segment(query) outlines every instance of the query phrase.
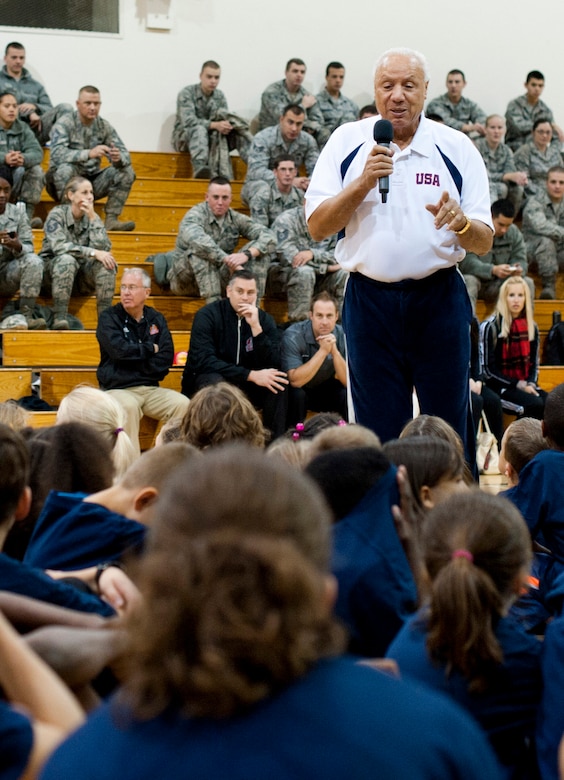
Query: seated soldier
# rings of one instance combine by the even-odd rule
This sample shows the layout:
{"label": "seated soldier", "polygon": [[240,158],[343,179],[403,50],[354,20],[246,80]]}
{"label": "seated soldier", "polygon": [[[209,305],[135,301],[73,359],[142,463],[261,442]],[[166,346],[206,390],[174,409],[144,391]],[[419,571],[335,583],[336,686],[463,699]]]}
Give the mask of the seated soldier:
{"label": "seated soldier", "polygon": [[43,262],[34,252],[32,232],[25,214],[16,205],[9,203],[11,192],[11,170],[7,168],[0,168],[0,295],[11,296],[20,291],[19,311],[25,320],[19,323],[17,327],[33,329],[46,328],[46,323],[44,319],[34,316],[33,309],[40,291],[43,274]]}
{"label": "seated soldier", "polygon": [[336,241],[336,235],[319,242],[313,240],[308,230],[303,207],[299,206],[279,214],[272,228],[277,238],[279,262],[272,264],[269,273],[269,283],[275,293],[282,285],[286,289],[288,300],[288,317],[291,322],[307,319],[310,308],[310,302],[315,292],[326,290],[332,293],[338,301],[339,312],[341,311],[345,286],[348,275],[335,260],[334,252]]}
{"label": "seated soldier", "polygon": [[564,269],[564,211],[562,204],[564,193],[564,167],[558,165],[549,169],[546,181],[546,190],[542,189],[537,196],[528,199],[523,214],[523,233],[530,265],[536,264],[542,283],[541,299],[556,299],[556,276],[560,268]]}
{"label": "seated soldier", "polygon": [[319,107],[315,96],[307,91],[302,85],[306,72],[306,66],[303,60],[296,58],[291,58],[286,65],[285,76],[283,80],[275,82],[265,89],[261,96],[261,106],[258,118],[259,130],[263,130],[268,127],[276,126],[285,106],[289,104],[301,105],[305,112],[304,130],[314,136],[320,150],[328,139],[330,132],[325,126],[322,112]]}
{"label": "seated soldier", "polygon": [[100,363],[97,370],[97,377],[101,388],[111,393],[124,408],[127,416],[126,430],[134,445],[139,446],[139,423],[144,414],[159,421],[183,416],[188,406],[188,399],[173,389],[158,386],[168,373],[173,362],[174,350],[172,338],[165,317],[154,308],[144,305],[150,294],[151,279],[142,269],[130,268],[123,272],[120,293],[120,303],[104,310],[99,316],[96,335],[100,348]]}
{"label": "seated soldier", "polygon": [[282,154],[290,154],[294,159],[297,168],[305,166],[308,177],[301,177],[298,171],[293,182],[294,186],[305,191],[309,183],[309,179],[319,155],[315,142],[309,134],[303,130],[305,115],[304,109],[300,105],[288,104],[281,112],[277,125],[268,127],[255,135],[249,153],[246,179],[241,194],[242,199],[250,204],[255,193],[261,182],[270,182],[274,180],[273,167],[274,160]]}
{"label": "seated soldier", "polygon": [[564,131],[555,123],[552,111],[540,98],[544,88],[544,76],[538,69],[528,72],[525,85],[526,93],[509,102],[505,116],[507,123],[506,142],[514,152],[523,144],[532,138],[533,124],[540,118],[548,119],[560,142],[564,141]]}
{"label": "seated soldier", "polygon": [[219,64],[211,59],[202,64],[199,83],[185,87],[178,93],[176,118],[172,138],[172,146],[178,151],[189,151],[195,178],[210,178],[216,176],[223,176],[229,179],[233,179],[233,170],[229,152],[236,148],[242,158],[246,163],[248,149],[252,139],[247,122],[229,111],[224,94],[217,88],[221,73]]}
{"label": "seated soldier", "polygon": [[327,292],[323,291],[313,297],[308,319],[295,323],[285,330],[282,340],[281,351],[281,362],[283,371],[287,373],[290,385],[288,389],[288,424],[291,428],[305,419],[308,410],[339,413],[343,419],[347,420],[347,397],[346,350],[344,333],[341,326],[337,324],[338,310],[336,299]]}
{"label": "seated soldier", "polygon": [[514,159],[516,167],[527,174],[527,183],[525,187],[525,197],[540,195],[546,187],[546,176],[551,167],[563,165],[564,160],[558,143],[552,143],[553,131],[551,124],[546,118],[540,117],[533,125],[532,137],[515,151]]}
{"label": "seated soldier", "polygon": [[462,93],[466,85],[464,73],[458,69],[454,69],[448,72],[446,82],[447,92],[429,102],[426,109],[426,114],[437,114],[445,124],[466,134],[483,136],[485,132],[484,123],[486,119],[486,114],[476,103],[463,96]]}
{"label": "seated soldier", "polygon": [[39,218],[32,218],[36,206],[40,201],[45,179],[41,165],[43,150],[30,128],[17,117],[18,112],[16,97],[12,92],[0,92],[0,99],[0,165],[11,168],[12,187],[11,196],[12,202],[24,202],[27,216],[31,223],[32,227],[41,227],[42,223]]}
{"label": "seated soldier", "polygon": [[232,383],[242,390],[256,408],[263,410],[263,423],[275,437],[283,434],[286,429],[287,395],[284,391],[288,382],[285,373],[279,370],[280,362],[280,336],[274,319],[257,306],[257,279],[249,269],[235,270],[228,283],[226,291],[227,298],[217,300],[200,309],[195,315],[192,327],[188,355],[182,379],[182,394],[191,396],[203,387],[223,381]]}
{"label": "seated soldier", "polygon": [[323,115],[325,126],[331,134],[340,125],[357,119],[359,111],[357,104],[342,94],[341,90],[345,75],[345,67],[339,62],[330,62],[326,69],[326,86],[316,97],[318,105]]}
{"label": "seated soldier", "polygon": [[481,298],[489,304],[494,303],[497,299],[501,284],[510,276],[523,276],[530,290],[532,300],[535,296],[534,282],[526,275],[528,268],[526,247],[521,231],[513,224],[515,213],[514,205],[508,200],[497,200],[491,207],[494,230],[494,238],[492,248],[489,252],[481,256],[468,252],[458,266],[464,277],[474,312],[477,299]]}
{"label": "seated soldier", "polygon": [[[53,127],[50,159],[46,182],[49,193],[56,200],[61,201],[67,182],[72,176],[79,175],[91,180],[95,199],[107,196],[105,226],[107,230],[132,231],[136,224],[130,220],[122,223],[119,219],[135,178],[128,151],[116,131],[108,121],[99,117],[101,105],[100,91],[94,86],[88,85],[81,88],[76,103],[77,110],[62,117]],[[105,156],[111,165],[101,168],[101,162]]]}
{"label": "seated soldier", "polygon": [[490,199],[492,203],[500,199],[508,198],[514,205],[516,215],[519,211],[523,197],[523,189],[528,182],[527,174],[523,171],[517,171],[511,149],[503,141],[505,130],[505,120],[499,115],[494,114],[487,117],[485,124],[485,136],[476,140],[475,143],[483,158],[487,169],[490,188]]}
{"label": "seated soldier", "polygon": [[[268,255],[275,247],[275,236],[268,228],[231,208],[232,190],[229,181],[223,177],[215,177],[210,181],[204,201],[189,210],[181,221],[175,249],[168,257],[173,261],[167,276],[174,294],[205,297],[207,304],[219,299],[233,271],[244,266],[256,274],[259,297],[263,296],[267,273]],[[236,251],[241,237],[249,239],[240,251]]]}
{"label": "seated soldier", "polygon": [[115,286],[117,263],[110,251],[111,243],[103,223],[94,209],[94,196],[91,182],[83,176],[73,176],[65,185],[64,203],[51,209],[45,223],[45,233],[40,255],[46,265],[46,276],[50,278],[52,290],[54,317],[52,328],[56,330],[68,330],[70,326],[68,308],[72,293],[90,294],[95,290],[98,315],[112,304]]}
{"label": "seated soldier", "polygon": [[30,126],[40,144],[44,146],[49,140],[51,130],[54,124],[63,114],[72,112],[72,106],[67,103],[61,103],[54,107],[43,85],[32,77],[28,70],[24,67],[26,60],[25,48],[21,43],[11,42],[6,45],[4,60],[4,65],[0,73],[0,92],[9,91],[15,94],[18,105],[19,117]]}
{"label": "seated soldier", "polygon": [[270,228],[277,216],[284,211],[303,204],[304,198],[304,191],[293,184],[298,172],[293,156],[287,154],[283,154],[274,159],[272,168],[274,176],[273,180],[259,183],[250,203],[251,215],[252,219]]}

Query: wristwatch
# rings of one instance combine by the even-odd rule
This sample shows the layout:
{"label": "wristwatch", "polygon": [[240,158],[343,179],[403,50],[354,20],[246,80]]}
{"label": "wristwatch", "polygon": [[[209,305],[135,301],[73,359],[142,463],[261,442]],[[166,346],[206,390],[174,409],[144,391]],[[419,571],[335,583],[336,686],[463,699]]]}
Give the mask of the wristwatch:
{"label": "wristwatch", "polygon": [[253,259],[253,256],[249,249],[244,249],[242,253],[246,255],[246,256],[249,261]]}

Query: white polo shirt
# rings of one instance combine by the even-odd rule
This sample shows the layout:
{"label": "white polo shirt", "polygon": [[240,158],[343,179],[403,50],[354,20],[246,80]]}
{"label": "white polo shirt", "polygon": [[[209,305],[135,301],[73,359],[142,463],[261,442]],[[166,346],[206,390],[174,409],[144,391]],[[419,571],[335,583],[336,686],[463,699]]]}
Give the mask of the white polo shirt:
{"label": "white polo shirt", "polygon": [[[424,207],[428,204],[436,205],[445,190],[458,201],[465,214],[492,227],[488,178],[483,159],[472,142],[461,132],[427,119],[422,115],[418,129],[409,146],[402,150],[394,144],[393,169],[387,203],[382,203],[377,185],[365,198],[340,236],[335,253],[338,262],[346,271],[357,271],[371,278],[385,282],[424,278],[437,271],[454,265],[463,259],[465,251],[459,244],[456,234],[444,227],[436,231],[433,215]],[[373,127],[378,118],[369,118],[343,125],[333,133],[320,155],[306,193],[306,216],[307,220],[318,206],[361,175],[368,155],[374,146]]]}

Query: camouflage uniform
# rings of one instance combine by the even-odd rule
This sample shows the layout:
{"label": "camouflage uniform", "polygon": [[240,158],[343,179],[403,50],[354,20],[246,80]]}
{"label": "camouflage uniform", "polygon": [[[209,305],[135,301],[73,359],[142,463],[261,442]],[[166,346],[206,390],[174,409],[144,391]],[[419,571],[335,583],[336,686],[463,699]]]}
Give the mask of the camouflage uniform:
{"label": "camouflage uniform", "polygon": [[3,214],[0,215],[0,231],[10,232],[15,231],[22,245],[21,254],[15,254],[5,246],[0,247],[0,296],[11,296],[20,291],[20,308],[27,306],[33,306],[40,292],[43,275],[43,262],[34,252],[32,231],[28,220],[23,210],[13,204],[7,203]]}
{"label": "camouflage uniform", "polygon": [[[275,236],[269,229],[231,208],[220,220],[214,216],[207,202],[202,202],[188,211],[180,223],[172,267],[167,276],[174,294],[200,296],[209,303],[220,298],[230,276],[229,268],[223,261],[226,256],[235,252],[253,248],[258,249],[262,255],[246,262],[244,266],[257,275],[258,298],[263,297],[266,280],[269,253],[275,250]],[[236,249],[241,236],[249,240],[240,250]]]}
{"label": "camouflage uniform", "polygon": [[[289,104],[301,104],[304,96],[312,94],[300,86],[296,92],[292,93],[287,90],[285,78],[272,84],[263,91],[261,98],[261,106],[258,118],[259,130],[278,125],[279,120],[285,107]],[[320,149],[326,142],[330,134],[329,130],[325,126],[323,115],[317,103],[305,110],[305,117],[304,130],[314,136]]]}
{"label": "camouflage uniform", "polygon": [[[6,65],[0,71],[0,93],[7,91],[14,93],[18,104],[27,103],[33,103],[36,107],[35,112],[41,117],[41,129],[31,128],[40,144],[45,145],[49,139],[51,130],[54,124],[63,114],[73,112],[72,104],[62,103],[53,107],[48,95],[42,84],[34,79],[32,77],[27,69],[23,68],[20,79],[16,79],[7,72]],[[29,117],[25,115],[19,115],[24,122],[29,123]]]}
{"label": "camouflage uniform", "polygon": [[321,92],[316,95],[317,103],[322,113],[325,126],[331,133],[339,126],[347,122],[355,121],[358,119],[359,107],[350,99],[341,94],[336,98],[330,95],[325,87]]}
{"label": "camouflage uniform", "polygon": [[49,213],[44,226],[45,235],[40,253],[46,265],[46,270],[51,279],[53,306],[56,320],[66,316],[71,295],[90,295],[94,290],[96,294],[98,313],[111,306],[115,288],[116,271],[107,269],[90,255],[93,249],[107,251],[111,250],[111,243],[102,221],[97,215],[91,222],[85,214],[78,220],[74,219],[70,204],[54,206]]}
{"label": "camouflage uniform", "polygon": [[437,114],[442,118],[445,124],[460,131],[465,124],[476,123],[485,124],[486,118],[485,112],[474,102],[463,96],[458,103],[453,103],[449,98],[447,92],[429,102],[425,110],[426,115]]}
{"label": "camouflage uniform", "polygon": [[304,164],[308,175],[312,173],[319,154],[315,141],[308,133],[302,131],[296,140],[285,142],[279,124],[275,127],[269,127],[255,135],[249,153],[247,174],[241,193],[243,200],[249,204],[260,182],[274,182],[274,174],[272,170],[272,165],[277,156],[288,153],[295,161],[298,169]]}
{"label": "camouflage uniform", "polygon": [[521,232],[516,225],[511,224],[504,236],[494,237],[492,249],[483,256],[468,252],[458,266],[465,280],[474,311],[478,297],[489,303],[497,302],[499,288],[505,280],[494,276],[492,272],[493,266],[508,264],[521,266],[523,273],[522,277],[528,285],[533,299],[535,295],[534,282],[526,275],[528,268],[526,246]]}
{"label": "camouflage uniform", "polygon": [[486,138],[479,138],[474,142],[481,155],[487,168],[490,191],[490,199],[491,203],[503,198],[509,198],[515,207],[516,213],[518,213],[523,197],[524,190],[522,186],[503,180],[503,176],[507,173],[512,173],[517,171],[514,160],[513,152],[506,144],[500,143],[496,149],[492,150],[488,144]]}
{"label": "camouflage uniform", "polygon": [[[67,182],[73,175],[81,175],[92,182],[95,200],[108,195],[105,210],[106,214],[116,218],[121,214],[135,178],[135,174],[131,164],[129,153],[120,137],[110,123],[98,116],[89,127],[81,122],[78,112],[74,111],[70,114],[65,114],[54,126],[51,135],[51,149],[49,170],[47,176],[48,189],[55,199],[61,200]],[[120,152],[120,161],[101,169],[101,158],[88,158],[89,151],[99,145],[115,146]]]}
{"label": "camouflage uniform", "polygon": [[[216,89],[208,96],[203,93],[200,84],[185,86],[178,94],[176,118],[171,142],[176,151],[189,151],[194,173],[209,165],[211,176],[221,175],[233,180],[233,170],[228,151],[236,148],[242,159],[246,162],[252,137],[245,121],[229,112],[226,100],[222,91]],[[211,121],[229,120],[234,126],[234,130],[226,136],[210,129]],[[213,147],[218,145],[220,149],[213,153]]]}
{"label": "camouflage uniform", "polygon": [[564,203],[554,204],[546,192],[542,192],[528,200],[525,206],[523,214],[523,233],[526,245],[529,263],[536,263],[542,280],[543,288],[555,288],[556,275],[560,267],[564,271]]}
{"label": "camouflage uniform", "polygon": [[[349,274],[342,269],[332,272],[327,271],[328,266],[337,264],[334,255],[336,235],[316,243],[311,237],[306,224],[304,208],[300,206],[284,212],[276,219],[272,227],[278,241],[278,263],[272,265],[269,271],[269,281],[274,293],[278,292],[278,286],[285,283],[288,301],[288,317],[290,321],[299,321],[307,318],[311,307],[311,299],[314,293],[324,290],[331,292],[337,299],[341,312],[345,285]],[[292,268],[292,262],[295,255],[302,250],[311,250],[314,256],[307,264],[297,268]]]}
{"label": "camouflage uniform", "polygon": [[304,201],[304,193],[301,189],[294,187],[286,194],[281,192],[278,188],[276,180],[268,182],[260,182],[257,187],[250,203],[251,214],[251,218],[255,221],[268,227],[271,227],[276,217],[284,211],[302,205]]}
{"label": "camouflage uniform", "polygon": [[556,165],[563,166],[563,159],[558,145],[550,143],[545,153],[541,152],[531,139],[521,146],[514,154],[514,162],[517,169],[526,172],[529,180],[525,188],[526,197],[539,195],[546,190],[546,183],[547,173],[550,168]]}
{"label": "camouflage uniform", "polygon": [[506,134],[505,141],[514,152],[531,138],[532,130],[535,121],[540,118],[545,118],[552,124],[554,120],[553,113],[543,101],[539,99],[536,104],[532,105],[528,102],[526,94],[509,102],[505,115],[507,129]]}
{"label": "camouflage uniform", "polygon": [[0,126],[0,161],[4,161],[5,155],[11,151],[19,151],[25,156],[24,165],[12,169],[13,179],[11,201],[21,200],[25,202],[27,215],[31,218],[36,204],[40,201],[45,179],[41,164],[43,157],[43,150],[29,127],[17,118],[9,129],[5,129]]}

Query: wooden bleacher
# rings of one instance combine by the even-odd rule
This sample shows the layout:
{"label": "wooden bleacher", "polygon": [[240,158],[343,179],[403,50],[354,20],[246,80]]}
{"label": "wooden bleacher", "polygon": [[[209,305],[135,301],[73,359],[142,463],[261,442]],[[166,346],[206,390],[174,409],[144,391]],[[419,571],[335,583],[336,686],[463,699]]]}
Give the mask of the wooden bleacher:
{"label": "wooden bleacher", "polygon": [[[152,263],[144,262],[149,255],[173,249],[179,222],[189,208],[203,199],[208,182],[194,179],[188,154],[152,152],[148,153],[132,152],[132,162],[138,176],[123,214],[123,219],[135,219],[136,231],[129,233],[111,232],[112,250],[118,262],[118,285],[125,269],[141,265],[152,278],[152,295],[148,302],[164,314],[173,334],[175,352],[188,349],[193,316],[203,304],[203,300],[172,295],[168,289],[163,289],[155,282]],[[82,320],[86,331],[10,331],[2,333],[2,363],[0,369],[0,401],[30,395],[33,378],[39,375],[41,397],[55,407],[75,385],[86,383],[97,386],[95,370],[99,360],[99,351],[94,332],[97,321],[95,296],[72,299],[71,312]],[[535,316],[543,342],[552,324],[552,311],[564,311],[564,279],[559,280],[558,301],[535,301]],[[548,391],[564,380],[564,367],[541,366],[540,385]],[[233,184],[233,208],[246,211],[239,197],[246,167],[239,157],[233,159],[236,180]],[[286,300],[265,299],[261,304],[281,323],[287,319]],[[174,367],[162,385],[179,390],[182,370]],[[52,425],[54,413],[32,413],[32,425]],[[144,443],[149,442],[156,429],[150,421],[143,420],[141,437]],[[44,218],[54,203],[44,191],[39,213]],[[36,251],[40,249],[44,231],[36,230],[33,235]],[[478,302],[477,314],[481,321],[490,313],[482,302]],[[96,209],[103,215],[103,201],[96,202]],[[48,150],[45,151],[44,168],[48,166]]]}

